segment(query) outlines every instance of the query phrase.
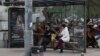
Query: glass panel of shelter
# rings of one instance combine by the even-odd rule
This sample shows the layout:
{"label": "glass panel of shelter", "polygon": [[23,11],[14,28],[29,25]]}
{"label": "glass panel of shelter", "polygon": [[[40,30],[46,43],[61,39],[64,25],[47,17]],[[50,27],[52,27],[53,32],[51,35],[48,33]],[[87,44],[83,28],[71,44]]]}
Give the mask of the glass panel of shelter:
{"label": "glass panel of shelter", "polygon": [[[67,18],[69,21],[70,22],[69,25],[70,36],[73,37],[70,39],[75,39],[72,41],[78,42],[79,45],[78,50],[82,50],[83,52],[84,44],[84,7],[80,5],[73,5],[70,7],[70,11],[71,15],[69,16],[67,16]],[[68,12],[67,15],[69,14]],[[79,8],[80,8],[80,9],[79,10]],[[81,14],[81,15],[80,16],[80,14]]]}
{"label": "glass panel of shelter", "polygon": [[[34,26],[33,30],[37,27],[35,26],[36,24],[36,18],[39,17],[41,22],[46,21],[44,20],[48,20],[46,22],[50,24],[50,28],[52,28],[58,26],[63,23],[65,22],[66,19],[67,21],[67,26],[69,30],[70,34],[70,36],[71,40],[69,40],[73,42],[72,45],[72,46],[74,45],[73,44],[77,42],[79,44],[75,44],[75,46],[73,47],[70,49],[78,50],[79,50],[83,51],[84,45],[84,7],[80,5],[70,5],[68,6],[56,6],[42,7],[34,7],[33,14],[33,26]],[[36,37],[35,35],[38,35],[40,34],[37,34],[33,33],[35,34],[34,36],[34,41],[36,41],[35,38]],[[44,12],[44,7],[46,9]],[[65,48],[69,49],[71,48],[69,48],[67,47]],[[41,36],[43,34],[40,33]],[[51,45],[48,46],[50,47],[53,45],[49,46]],[[80,10],[79,8],[80,6]]]}

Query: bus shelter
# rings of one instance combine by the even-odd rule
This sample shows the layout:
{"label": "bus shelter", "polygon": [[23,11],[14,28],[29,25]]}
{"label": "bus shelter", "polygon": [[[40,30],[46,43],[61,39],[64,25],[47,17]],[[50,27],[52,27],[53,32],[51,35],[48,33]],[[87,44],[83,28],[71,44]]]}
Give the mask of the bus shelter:
{"label": "bus shelter", "polygon": [[[66,24],[69,29],[70,35],[71,40],[70,41],[68,46],[67,44],[65,49],[69,49],[81,51],[86,52],[86,1],[80,0],[44,0],[46,1],[38,0],[34,1],[36,0],[34,0],[33,3],[33,18],[34,18],[33,22],[34,20],[33,24],[35,24],[35,21],[37,17],[39,17],[41,22],[46,21],[44,20],[48,20],[45,22],[48,22],[50,26],[50,28],[52,28],[58,26],[63,23],[66,22],[68,23]],[[73,46],[72,47],[72,48],[69,47]],[[35,35],[34,37],[35,40]],[[35,32],[33,33],[35,34]],[[52,47],[52,44],[51,45]]]}
{"label": "bus shelter", "polygon": [[[36,18],[39,17],[41,22],[44,22],[42,21],[47,20],[48,23],[49,21],[50,27],[51,28],[57,26],[58,26],[66,21],[67,21],[67,25],[69,29],[70,35],[70,39],[71,37],[70,43],[69,41],[70,46],[68,45],[67,44],[65,49],[68,49],[69,47],[69,50],[71,45],[73,47],[70,49],[76,50],[83,51],[81,52],[86,52],[86,1],[84,0],[33,0],[33,16],[32,14],[33,18],[32,17],[33,21],[33,29],[36,27],[34,27],[36,22]],[[24,2],[18,2],[12,3],[12,2],[10,3],[15,5],[22,4],[23,6]],[[21,13],[20,12],[21,10],[24,11],[25,10],[21,9],[17,9],[19,10],[15,9],[17,12],[18,10],[20,14],[21,15],[25,14],[24,13],[24,12],[23,13],[23,14]],[[39,34],[35,34],[36,33],[32,30],[34,34],[35,35],[39,35]],[[11,33],[10,36],[12,38],[11,36],[13,36],[13,33]],[[34,42],[35,40],[35,36],[32,38],[34,38]],[[22,36],[19,37],[19,36],[16,37],[21,38]],[[16,12],[15,14],[17,15],[18,13]],[[24,23],[22,20],[23,24],[21,25],[24,25]],[[21,17],[21,18],[25,17],[23,16]],[[12,9],[12,11],[15,10],[13,9]],[[12,27],[11,24],[10,27]],[[19,18],[20,18],[20,16],[18,17]],[[15,33],[14,36],[16,35]],[[40,34],[40,36],[41,35],[43,34]],[[11,13],[13,14],[15,13]]]}

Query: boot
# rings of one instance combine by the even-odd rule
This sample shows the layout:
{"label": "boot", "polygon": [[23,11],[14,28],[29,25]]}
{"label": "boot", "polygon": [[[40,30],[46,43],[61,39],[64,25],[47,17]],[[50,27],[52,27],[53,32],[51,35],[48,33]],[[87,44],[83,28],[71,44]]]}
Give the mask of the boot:
{"label": "boot", "polygon": [[63,48],[60,48],[60,52],[58,53],[63,53]]}
{"label": "boot", "polygon": [[57,46],[53,48],[55,49],[53,50],[57,50],[59,47],[59,46]]}
{"label": "boot", "polygon": [[99,48],[99,46],[100,45],[96,44],[96,48]]}
{"label": "boot", "polygon": [[63,53],[63,48],[64,47],[60,46],[60,52],[58,53]]}

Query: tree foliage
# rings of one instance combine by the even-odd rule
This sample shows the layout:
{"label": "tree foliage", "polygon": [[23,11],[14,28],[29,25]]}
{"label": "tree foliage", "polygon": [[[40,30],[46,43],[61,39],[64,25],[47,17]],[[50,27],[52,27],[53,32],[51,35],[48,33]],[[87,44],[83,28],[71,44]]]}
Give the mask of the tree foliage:
{"label": "tree foliage", "polygon": [[89,3],[90,8],[89,6],[90,13],[90,16],[93,18],[100,18],[100,0],[90,0]]}

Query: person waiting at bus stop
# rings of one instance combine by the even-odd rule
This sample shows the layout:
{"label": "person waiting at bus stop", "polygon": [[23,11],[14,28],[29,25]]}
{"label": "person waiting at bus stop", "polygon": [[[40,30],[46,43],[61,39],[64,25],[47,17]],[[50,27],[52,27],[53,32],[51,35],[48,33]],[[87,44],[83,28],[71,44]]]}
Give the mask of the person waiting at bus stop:
{"label": "person waiting at bus stop", "polygon": [[99,48],[99,46],[97,40],[95,38],[95,30],[93,26],[93,23],[91,22],[90,21],[87,25],[87,49],[90,45],[91,46],[94,48]]}
{"label": "person waiting at bus stop", "polygon": [[45,28],[44,32],[45,30],[43,39],[42,44],[44,51],[46,51],[48,43],[49,44],[51,40],[51,32],[52,32],[50,28],[49,23],[45,23],[44,28],[45,26]]}
{"label": "person waiting at bus stop", "polygon": [[69,34],[68,27],[66,27],[66,24],[62,24],[61,27],[60,31],[61,29],[61,31],[58,37],[57,38],[57,42],[56,40],[57,44],[55,48],[53,49],[56,50],[59,48],[60,48],[60,53],[63,53],[64,43],[65,42],[69,42],[70,40]]}

